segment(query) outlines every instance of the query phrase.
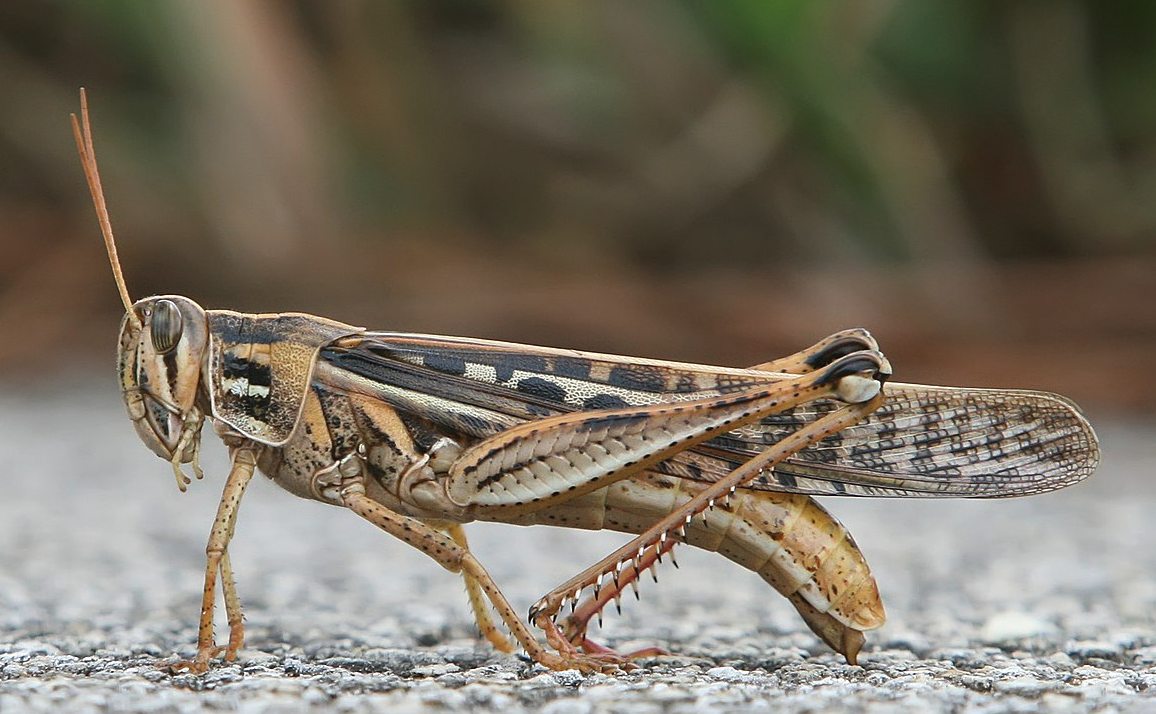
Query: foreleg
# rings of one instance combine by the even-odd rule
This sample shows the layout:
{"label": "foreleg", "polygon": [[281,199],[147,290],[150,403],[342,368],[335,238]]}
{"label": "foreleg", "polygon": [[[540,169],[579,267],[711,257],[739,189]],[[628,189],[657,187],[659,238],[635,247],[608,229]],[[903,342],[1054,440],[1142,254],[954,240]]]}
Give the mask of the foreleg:
{"label": "foreleg", "polygon": [[[233,661],[243,642],[243,627],[241,605],[237,594],[227,550],[234,532],[239,504],[256,468],[258,445],[245,444],[232,451],[232,467],[224,488],[206,548],[206,569],[199,626],[197,653],[193,661],[177,662],[172,669],[202,673],[208,670],[210,660],[223,651],[226,661]],[[223,648],[216,646],[214,635],[214,619],[215,597],[218,573],[220,575],[230,630],[229,644]]]}

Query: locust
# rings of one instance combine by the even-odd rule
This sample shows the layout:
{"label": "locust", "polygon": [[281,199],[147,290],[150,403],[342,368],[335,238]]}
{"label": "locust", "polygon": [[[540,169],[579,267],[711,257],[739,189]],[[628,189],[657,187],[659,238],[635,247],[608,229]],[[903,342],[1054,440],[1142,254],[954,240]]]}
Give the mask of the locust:
{"label": "locust", "polygon": [[[242,609],[228,555],[242,496],[257,470],[296,496],[347,509],[462,576],[478,630],[498,651],[524,653],[546,668],[614,672],[659,649],[621,654],[587,636],[590,622],[630,589],[637,596],[640,577],[684,545],[712,551],[756,573],[789,600],[818,638],[855,665],[867,631],[883,625],[885,614],[876,580],[851,535],[813,496],[940,497],[994,498],[1044,493],[1076,483],[1092,473],[1100,459],[1097,437],[1077,406],[1065,397],[1038,391],[942,387],[890,382],[891,366],[868,330],[846,329],[790,356],[747,368],[730,368],[458,337],[370,330],[303,313],[254,314],[205,309],[189,298],[168,294],[132,301],[121,270],[99,176],[85,95],[81,89],[81,120],[71,121],[125,314],[120,325],[117,374],[125,407],[140,439],[170,465],[180,490],[203,476],[198,455],[206,420],[228,450],[231,466],[208,540],[196,655],[172,666],[177,671],[205,672],[216,658],[233,661],[244,644]],[[462,525],[475,521],[612,530],[632,535],[624,545],[540,598],[523,621],[468,546]],[[218,646],[213,627],[218,589],[222,595],[230,636]]]}

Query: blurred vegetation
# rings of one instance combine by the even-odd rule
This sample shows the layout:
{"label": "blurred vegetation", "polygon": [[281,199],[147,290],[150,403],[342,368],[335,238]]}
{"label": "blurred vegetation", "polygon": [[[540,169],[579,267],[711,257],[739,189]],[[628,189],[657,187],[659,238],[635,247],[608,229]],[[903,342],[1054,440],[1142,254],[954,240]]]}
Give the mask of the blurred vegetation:
{"label": "blurred vegetation", "polygon": [[[1156,277],[1156,4],[1142,0],[747,0],[703,1],[430,0],[279,2],[271,0],[17,0],[0,4],[0,322],[11,359],[23,319],[38,319],[46,343],[76,338],[75,317],[116,311],[66,120],[81,84],[89,89],[104,182],[133,295],[178,291],[236,309],[330,309],[333,317],[385,326],[529,339],[551,318],[583,324],[620,319],[627,334],[640,297],[633,284],[649,284],[647,318],[664,310],[708,322],[745,309],[738,293],[694,312],[708,290],[760,292],[804,274],[873,273],[878,291],[909,284],[891,303],[919,313],[894,318],[959,327],[1004,324],[1003,338],[1029,325],[1050,334],[1071,322],[1063,314],[1006,321],[1000,311],[1025,301],[1000,289],[1001,280],[1070,294],[1074,272],[1030,278],[1001,271],[1024,263],[1085,267],[1125,293],[1080,315],[1089,324],[1127,304],[1134,312],[1109,322],[1148,355],[1156,317],[1132,292]],[[809,320],[780,305],[790,340],[889,313],[889,306],[862,311],[869,298],[835,278],[776,298],[844,302],[846,317]],[[692,344],[691,325],[681,342],[661,343],[658,329],[641,331],[658,348]],[[767,327],[746,317],[726,337]],[[544,334],[574,347],[559,327]],[[717,356],[689,348],[682,357]]]}

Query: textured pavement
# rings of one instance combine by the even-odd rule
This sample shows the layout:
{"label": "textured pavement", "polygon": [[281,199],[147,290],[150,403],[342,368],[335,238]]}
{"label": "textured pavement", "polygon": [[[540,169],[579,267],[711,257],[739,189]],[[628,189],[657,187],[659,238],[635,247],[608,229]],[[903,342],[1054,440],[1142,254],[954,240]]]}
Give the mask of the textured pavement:
{"label": "textured pavement", "polygon": [[[717,556],[681,549],[678,570],[663,565],[657,586],[644,581],[641,604],[626,600],[622,617],[610,614],[596,635],[623,650],[657,644],[674,653],[621,676],[551,673],[517,658],[496,654],[477,639],[458,578],[346,512],[293,498],[265,480],[256,481],[243,504],[232,554],[248,624],[248,643],[239,661],[199,676],[167,674],[165,663],[192,654],[203,569],[203,548],[225,473],[223,448],[206,437],[204,464],[208,478],[179,495],[170,468],[136,440],[108,375],[89,380],[52,387],[0,387],[0,712],[382,711],[708,712],[749,711],[1156,712],[1156,420],[1124,421],[1091,415],[1105,447],[1103,464],[1092,480],[1060,494],[1001,502],[828,500],[824,503],[851,529],[875,570],[889,614],[889,624],[869,636],[859,667],[849,667],[815,640],[787,602],[758,579]],[[489,525],[468,527],[475,551],[521,612],[546,591],[622,542],[619,535]]]}

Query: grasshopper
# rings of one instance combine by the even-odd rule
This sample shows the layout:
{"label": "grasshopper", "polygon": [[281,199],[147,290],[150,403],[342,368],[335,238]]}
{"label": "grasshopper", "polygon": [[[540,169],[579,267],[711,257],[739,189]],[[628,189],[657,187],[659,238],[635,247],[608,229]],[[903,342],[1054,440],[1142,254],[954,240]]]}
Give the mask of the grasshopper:
{"label": "grasshopper", "polygon": [[[713,551],[757,573],[791,602],[815,635],[854,664],[868,632],[886,619],[875,578],[851,536],[811,496],[1004,497],[1046,492],[1075,483],[1094,471],[1100,455],[1095,433],[1072,401],[1044,392],[939,387],[888,382],[892,368],[866,329],[844,330],[788,357],[742,369],[663,361],[467,338],[373,331],[301,313],[254,314],[204,309],[186,297],[167,295],[132,301],[119,264],[96,163],[86,100],[81,89],[81,122],[71,120],[125,313],[119,329],[118,374],[125,407],[142,442],[171,465],[180,490],[203,475],[197,459],[205,419],[228,448],[232,464],[209,538],[196,656],[173,669],[204,673],[216,656],[232,661],[244,643],[242,612],[228,553],[242,495],[257,469],[297,496],[348,509],[462,576],[479,630],[499,651],[522,650],[548,668],[611,672],[656,649],[622,655],[587,637],[588,623],[629,588],[681,543]],[[546,594],[522,620],[467,545],[462,525],[475,520],[613,530],[635,535],[625,545]],[[217,588],[222,593],[230,634],[226,645],[217,646],[213,627]]]}

